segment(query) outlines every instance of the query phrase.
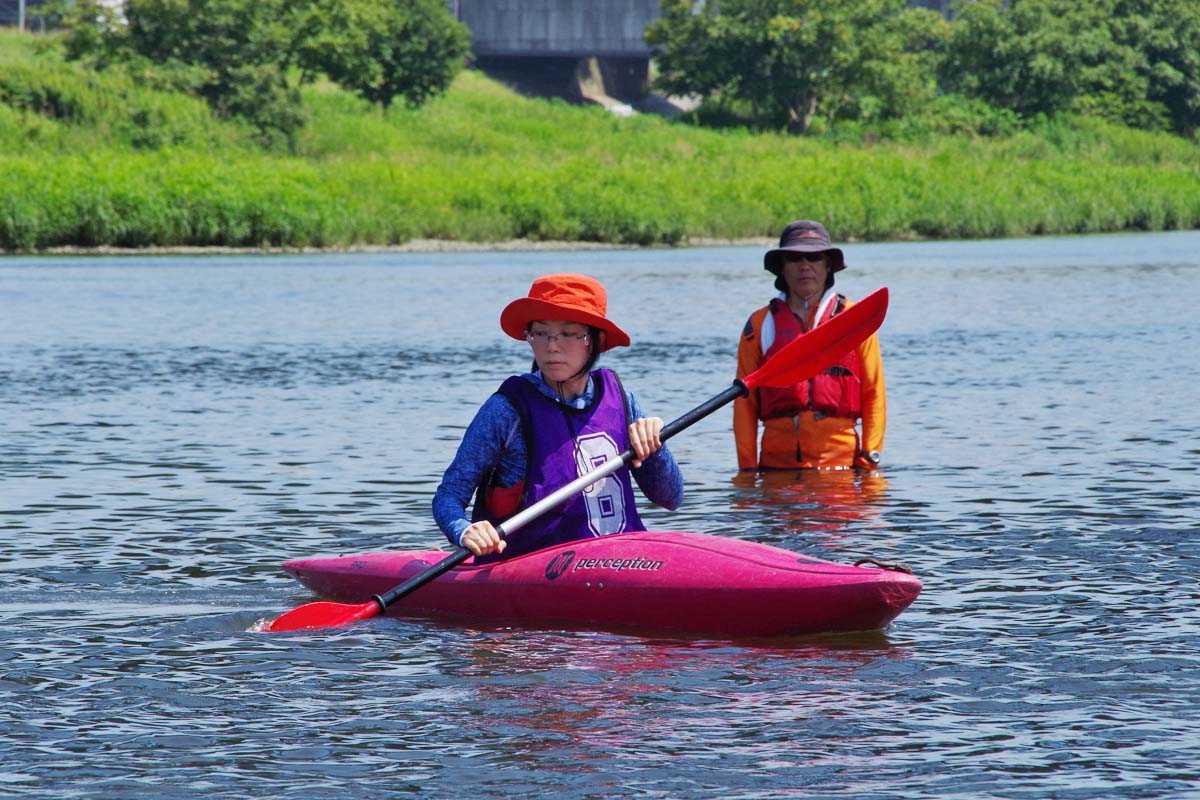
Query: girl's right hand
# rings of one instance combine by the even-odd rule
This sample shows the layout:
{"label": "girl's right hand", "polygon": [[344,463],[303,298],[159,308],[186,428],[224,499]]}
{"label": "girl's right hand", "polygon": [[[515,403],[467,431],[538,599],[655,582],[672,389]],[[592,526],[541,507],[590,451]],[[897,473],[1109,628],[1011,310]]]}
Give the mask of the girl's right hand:
{"label": "girl's right hand", "polygon": [[502,553],[506,547],[506,543],[500,536],[493,525],[488,520],[482,520],[474,523],[465,530],[460,540],[462,546],[467,548],[476,556],[481,556],[493,553]]}

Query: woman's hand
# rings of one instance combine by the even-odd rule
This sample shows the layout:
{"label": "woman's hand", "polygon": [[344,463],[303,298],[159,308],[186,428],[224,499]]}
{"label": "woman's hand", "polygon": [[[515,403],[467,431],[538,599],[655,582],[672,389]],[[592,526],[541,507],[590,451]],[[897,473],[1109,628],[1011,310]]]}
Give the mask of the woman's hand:
{"label": "woman's hand", "polygon": [[652,417],[645,417],[634,421],[629,425],[628,434],[630,445],[636,455],[632,463],[633,468],[639,468],[645,459],[662,447],[660,433],[663,426],[662,418]]}
{"label": "woman's hand", "polygon": [[492,524],[485,519],[474,523],[464,531],[460,541],[462,546],[467,548],[476,556],[481,556],[493,553],[502,553],[506,546],[506,541],[502,539]]}

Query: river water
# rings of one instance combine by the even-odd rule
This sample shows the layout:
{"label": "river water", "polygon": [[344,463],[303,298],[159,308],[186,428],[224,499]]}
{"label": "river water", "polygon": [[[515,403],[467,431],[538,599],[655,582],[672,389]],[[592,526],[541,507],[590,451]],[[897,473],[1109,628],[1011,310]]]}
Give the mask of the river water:
{"label": "river water", "polygon": [[759,248],[507,253],[0,259],[0,795],[21,798],[269,798],[514,797],[610,798],[1200,798],[1200,476],[1200,232],[1000,241],[850,245],[838,288],[853,298],[888,285],[893,303],[881,334],[889,392],[889,422],[882,474],[737,477],[727,409],[672,440],[688,482],[681,510],[643,509],[647,525],[763,541],[840,562],[866,557],[907,563],[925,582],[925,593],[884,633],[774,641],[724,641],[622,632],[452,625],[432,620],[385,619],[316,634],[253,634],[254,623],[312,599],[278,568],[287,557],[439,545],[428,507],[434,488],[475,408],[505,376],[528,366],[528,350],[499,333],[498,311],[544,272],[586,271],[610,287],[610,315],[632,335],[634,348],[605,355],[650,412],[671,420],[729,385],[739,329],[770,292]]}

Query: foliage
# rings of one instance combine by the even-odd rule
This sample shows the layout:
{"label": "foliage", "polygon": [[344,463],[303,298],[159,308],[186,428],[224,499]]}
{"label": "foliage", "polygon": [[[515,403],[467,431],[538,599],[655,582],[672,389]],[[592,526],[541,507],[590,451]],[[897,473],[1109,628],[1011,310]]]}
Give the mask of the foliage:
{"label": "foliage", "polygon": [[647,29],[646,42],[659,49],[657,88],[670,94],[714,96],[725,104],[748,103],[755,118],[769,126],[788,126],[804,133],[817,118],[889,118],[903,115],[933,96],[934,53],[946,27],[941,17],[928,10],[911,8],[907,0],[723,0],[704,3],[698,10],[691,0],[668,0],[662,4],[662,16]]}
{"label": "foliage", "polygon": [[[1185,135],[1193,136],[1200,127],[1200,4],[1192,0],[1116,0],[1110,21],[1114,38],[1120,44],[1141,54],[1137,69],[1146,86],[1145,98],[1150,103],[1160,104],[1165,109],[1172,129]],[[1125,117],[1126,122],[1138,124],[1138,119]]]}
{"label": "foliage", "polygon": [[995,107],[978,99],[954,94],[943,94],[918,111],[897,121],[897,128],[904,133],[901,138],[913,138],[930,135],[961,135],[998,137],[1015,135],[1022,127],[1019,117],[1009,109]]}
{"label": "foliage", "polygon": [[[522,98],[473,71],[459,75],[449,94],[414,110],[397,103],[382,115],[367,102],[326,82],[302,89],[312,120],[298,133],[295,155],[283,156],[249,148],[206,149],[195,145],[136,151],[86,120],[60,124],[81,129],[71,142],[27,139],[0,159],[0,249],[38,249],[62,246],[145,246],[340,247],[393,244],[417,238],[494,242],[511,239],[592,241],[636,245],[771,236],[797,215],[822,219],[838,239],[1000,236],[1200,226],[1200,147],[1179,138],[1064,117],[1009,135],[975,139],[931,133],[902,142],[833,142],[779,134],[702,130],[647,116],[619,119],[604,111]],[[0,103],[0,140],[18,139],[41,115],[21,111],[7,117]],[[115,120],[121,112],[113,103],[95,119]]]}
{"label": "foliage", "polygon": [[124,70],[115,68],[98,72],[74,63],[63,63],[57,37],[23,37],[30,47],[13,47],[10,42],[22,41],[14,34],[0,33],[0,108],[6,109],[17,128],[0,139],[0,150],[17,152],[30,146],[59,148],[65,150],[90,148],[100,144],[137,149],[153,149],[182,146],[201,149],[242,147],[248,144],[246,131],[236,125],[215,122],[203,101],[180,93],[152,88],[132,79]]}
{"label": "foliage", "polygon": [[417,107],[446,90],[470,53],[470,31],[446,13],[444,0],[417,0],[382,2],[375,0],[317,0],[306,10],[304,22],[313,31],[300,42],[300,62],[310,70],[322,72],[338,84],[386,108],[399,96],[411,107]]}
{"label": "foliage", "polygon": [[1010,130],[1013,123],[1067,112],[1093,116],[1151,130],[1171,130],[1190,137],[1200,128],[1200,4],[1193,0],[958,0],[950,22],[908,3],[875,0],[665,0],[660,20],[647,29],[647,42],[659,49],[657,89],[672,94],[697,96],[702,104],[687,118],[708,126],[747,124],[838,136],[911,137],[920,131],[963,130],[975,133]]}
{"label": "foliage", "polygon": [[980,0],[959,3],[940,69],[940,82],[945,90],[962,93],[1027,117],[1072,110],[1150,129],[1172,129],[1188,135],[1200,124],[1200,4],[1185,0]]}
{"label": "foliage", "polygon": [[71,29],[67,53],[101,69],[118,64],[148,85],[188,90],[203,98],[219,118],[243,118],[253,123],[268,141],[282,139],[294,146],[295,134],[307,121],[298,89],[324,72],[385,107],[398,95],[414,106],[445,90],[460,67],[469,43],[464,30],[439,0],[126,0],[123,18],[115,19],[110,8],[94,0],[81,0],[60,11]]}
{"label": "foliage", "polygon": [[[369,102],[326,81],[300,88],[311,121],[296,134],[295,150],[289,156],[251,146],[248,129],[236,121],[215,121],[200,100],[138,85],[116,67],[97,73],[63,61],[53,47],[34,54],[28,43],[53,41],[0,33],[0,250],[114,246],[348,247],[393,244],[417,238],[494,242],[517,238],[648,245],[777,236],[782,225],[799,216],[821,218],[838,240],[995,236],[1200,227],[1200,146],[1181,138],[1063,114],[1019,129],[1004,128],[1005,115],[975,101],[949,96],[934,103],[943,112],[918,125],[917,115],[880,123],[917,126],[888,140],[870,142],[688,127],[648,115],[617,119],[603,110],[521,97],[474,71],[461,72],[448,93],[415,110],[399,103],[382,113]],[[997,124],[993,136],[947,135],[934,126],[951,120],[965,129]],[[129,115],[158,108],[140,125]]]}
{"label": "foliage", "polygon": [[960,92],[1023,115],[1046,114],[1067,109],[1085,81],[1085,73],[1109,55],[1112,43],[1102,24],[1102,4],[1089,0],[980,0],[960,3],[941,67],[941,83],[947,90]]}
{"label": "foliage", "polygon": [[188,68],[198,79],[198,92],[220,118],[239,117],[253,121],[265,134],[277,133],[287,137],[306,122],[297,88],[288,83],[287,68],[291,65],[289,11],[293,5],[284,0],[129,0],[125,7],[128,24],[121,42],[140,59],[188,74]]}

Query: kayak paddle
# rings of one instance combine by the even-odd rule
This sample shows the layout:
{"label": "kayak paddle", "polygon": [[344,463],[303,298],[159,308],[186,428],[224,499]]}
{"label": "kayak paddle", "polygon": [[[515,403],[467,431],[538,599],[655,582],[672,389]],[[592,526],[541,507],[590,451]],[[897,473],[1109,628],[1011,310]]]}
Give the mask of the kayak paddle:
{"label": "kayak paddle", "polygon": [[[879,328],[885,318],[888,302],[888,290],[881,288],[824,323],[796,338],[754,372],[734,382],[729,388],[664,426],[659,435],[663,442],[758,386],[788,386],[808,378],[831,366],[847,352],[865,340]],[[473,554],[461,545],[444,558],[385,593],[373,596],[371,601],[357,605],[322,601],[306,604],[278,617],[263,629],[271,632],[334,627],[373,617],[385,612],[392,604],[462,563]],[[572,496],[621,468],[636,458],[633,449],[626,449],[620,456],[583,475],[496,526],[497,531],[503,538],[550,511]]]}

